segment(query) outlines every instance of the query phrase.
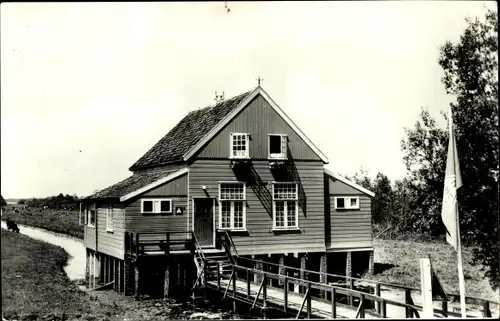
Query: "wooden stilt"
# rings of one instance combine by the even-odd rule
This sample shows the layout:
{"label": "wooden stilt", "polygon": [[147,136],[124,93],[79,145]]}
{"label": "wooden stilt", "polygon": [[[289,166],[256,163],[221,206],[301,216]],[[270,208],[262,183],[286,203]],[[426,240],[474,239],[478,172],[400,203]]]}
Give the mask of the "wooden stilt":
{"label": "wooden stilt", "polygon": [[117,259],[115,258],[113,258],[113,264],[114,278],[113,277],[114,284],[114,290],[117,291],[118,285],[118,270]]}
{"label": "wooden stilt", "polygon": [[[303,253],[301,256],[300,254],[300,278],[301,280],[305,280],[305,271],[304,271],[306,268],[306,257]],[[299,293],[305,293],[305,286],[301,286],[299,291],[301,292]]]}
{"label": "wooden stilt", "polygon": [[164,298],[169,298],[170,294],[170,262],[167,262],[167,266],[165,267],[164,276]]}
{"label": "wooden stilt", "polygon": [[[349,285],[349,289],[353,290],[353,283],[351,278],[352,274],[352,254],[350,251],[346,253],[346,277],[347,277],[346,281],[347,281]],[[353,298],[352,296],[348,296],[348,305],[353,305]]]}
{"label": "wooden stilt", "polygon": [[111,260],[111,256],[108,256],[108,263],[107,267],[108,271],[108,282],[111,282],[112,280],[112,273]]}
{"label": "wooden stilt", "polygon": [[[319,269],[321,273],[319,282],[327,284],[327,274],[326,276],[327,270],[327,254],[325,253],[320,256],[320,263],[319,261],[320,266]],[[323,290],[321,292],[321,296],[322,298],[327,299],[327,292]]]}
{"label": "wooden stilt", "polygon": [[95,251],[93,254],[93,273],[92,278],[93,284],[93,288],[96,288],[95,276],[96,274],[96,262]]}
{"label": "wooden stilt", "polygon": [[90,288],[90,261],[89,256],[90,254],[88,248],[86,248],[86,257],[85,274],[85,280],[87,288]]}
{"label": "wooden stilt", "polygon": [[134,275],[135,283],[134,281],[135,291],[135,298],[138,299],[140,295],[140,273],[139,268],[137,263],[135,263],[134,266]]}

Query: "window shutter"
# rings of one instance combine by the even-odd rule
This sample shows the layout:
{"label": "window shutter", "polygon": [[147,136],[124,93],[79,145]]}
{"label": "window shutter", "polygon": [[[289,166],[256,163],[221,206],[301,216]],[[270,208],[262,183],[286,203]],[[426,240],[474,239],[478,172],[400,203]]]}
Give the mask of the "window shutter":
{"label": "window shutter", "polygon": [[282,135],[281,138],[281,152],[283,157],[286,157],[287,155],[287,144],[288,138],[287,140],[287,135]]}
{"label": "window shutter", "polygon": [[246,151],[247,157],[250,157],[249,143],[250,139],[250,135],[248,132],[246,135]]}
{"label": "window shutter", "polygon": [[230,133],[230,152],[229,150],[230,154],[229,156],[231,159],[234,155],[233,146],[233,133]]}

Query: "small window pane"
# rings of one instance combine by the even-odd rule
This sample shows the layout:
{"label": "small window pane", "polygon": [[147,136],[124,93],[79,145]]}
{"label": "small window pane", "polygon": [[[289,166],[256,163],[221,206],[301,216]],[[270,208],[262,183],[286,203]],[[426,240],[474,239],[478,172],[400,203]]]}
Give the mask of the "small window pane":
{"label": "small window pane", "polygon": [[276,227],[285,227],[285,202],[283,201],[276,201],[275,204],[275,213]]}
{"label": "small window pane", "polygon": [[287,226],[289,227],[293,227],[297,225],[296,218],[296,201],[288,201],[287,204]]}
{"label": "small window pane", "polygon": [[350,201],[350,206],[353,207],[357,207],[357,199],[355,198],[351,198]]}
{"label": "small window pane", "polygon": [[233,142],[232,141],[233,144],[232,155],[236,157],[244,157],[248,156],[247,152],[247,148],[246,143],[247,145],[247,135],[245,134],[235,134],[232,136]]}
{"label": "small window pane", "polygon": [[232,202],[228,201],[222,201],[221,204],[221,228],[230,228],[230,209],[231,211],[230,203]]}
{"label": "small window pane", "polygon": [[171,210],[171,202],[169,201],[161,201],[161,212],[170,212]]}
{"label": "small window pane", "polygon": [[336,201],[337,202],[336,207],[339,208],[343,208],[345,207],[344,198],[337,198]]}
{"label": "small window pane", "polygon": [[277,135],[271,135],[269,138],[270,149],[270,153],[273,154],[281,154],[282,150],[280,149],[282,148],[281,143],[281,136]]}
{"label": "small window pane", "polygon": [[143,212],[153,212],[153,202],[151,201],[143,201]]}
{"label": "small window pane", "polygon": [[243,202],[241,201],[234,201],[234,228],[243,228]]}

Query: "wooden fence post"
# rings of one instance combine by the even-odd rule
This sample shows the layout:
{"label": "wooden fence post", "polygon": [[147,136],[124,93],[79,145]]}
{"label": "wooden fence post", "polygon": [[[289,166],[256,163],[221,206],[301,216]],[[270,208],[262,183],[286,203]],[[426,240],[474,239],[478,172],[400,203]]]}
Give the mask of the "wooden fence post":
{"label": "wooden fence post", "polygon": [[311,317],[311,287],[311,283],[308,283],[307,286],[307,293],[306,291],[307,299],[307,318],[310,319]]}
{"label": "wooden fence post", "polygon": [[[405,289],[405,303],[407,304],[411,304],[412,300],[411,299],[411,290],[409,289]],[[413,309],[409,308],[410,307],[405,307],[405,312],[406,318],[412,318],[413,314]]]}
{"label": "wooden fence post", "polygon": [[285,276],[284,283],[284,309],[285,313],[287,312],[288,304],[288,280],[287,276]]}
{"label": "wooden fence post", "polygon": [[483,316],[486,317],[490,317],[492,316],[490,310],[489,305],[489,301],[485,300],[484,302],[483,300]]}
{"label": "wooden fence post", "polygon": [[445,297],[442,301],[442,305],[443,315],[444,317],[448,317],[448,302]]}
{"label": "wooden fence post", "polygon": [[[375,287],[375,295],[379,297],[381,296],[381,287],[379,283],[377,283]],[[379,301],[376,301],[375,305],[376,307],[376,312],[380,314],[381,310],[381,305]]]}
{"label": "wooden fence post", "polygon": [[250,275],[250,270],[247,270],[246,279],[247,277],[247,298],[250,298],[251,291],[249,290],[251,290]]}
{"label": "wooden fence post", "polygon": [[332,318],[336,319],[336,289],[334,288],[332,288],[331,299],[332,299],[331,303],[332,313]]}
{"label": "wooden fence post", "polygon": [[422,306],[423,310],[422,313],[422,317],[427,318],[433,318],[433,313],[432,290],[432,278],[431,267],[429,258],[421,258],[420,261],[421,276],[422,300]]}

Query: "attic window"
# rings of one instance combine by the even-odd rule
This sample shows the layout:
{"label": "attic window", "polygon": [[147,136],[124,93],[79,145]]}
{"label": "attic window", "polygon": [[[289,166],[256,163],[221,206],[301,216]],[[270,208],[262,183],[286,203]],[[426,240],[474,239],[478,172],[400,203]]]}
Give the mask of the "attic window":
{"label": "attic window", "polygon": [[249,134],[247,133],[231,133],[230,138],[230,158],[241,158],[249,158]]}
{"label": "attic window", "polygon": [[286,159],[287,151],[287,136],[282,134],[270,134],[269,137],[269,158],[272,159]]}
{"label": "attic window", "polygon": [[335,209],[359,209],[359,197],[335,197]]}
{"label": "attic window", "polygon": [[142,199],[141,202],[141,213],[146,214],[168,214],[172,213],[172,200],[170,199]]}

